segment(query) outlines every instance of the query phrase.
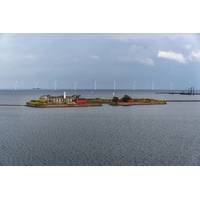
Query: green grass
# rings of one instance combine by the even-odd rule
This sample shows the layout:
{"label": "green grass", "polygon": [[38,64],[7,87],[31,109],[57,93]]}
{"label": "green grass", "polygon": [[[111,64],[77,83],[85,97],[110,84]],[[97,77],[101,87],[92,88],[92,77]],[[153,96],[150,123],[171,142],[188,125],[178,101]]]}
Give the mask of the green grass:
{"label": "green grass", "polygon": [[166,100],[162,100],[152,99],[147,98],[144,98],[140,99],[133,99],[135,103],[136,102],[149,103],[166,103]]}
{"label": "green grass", "polygon": [[88,99],[88,103],[93,104],[93,103],[96,104],[100,104],[98,103],[103,104],[107,104],[111,102],[111,99],[100,99],[96,98],[98,99]]}
{"label": "green grass", "polygon": [[47,100],[41,99],[35,99],[37,100],[32,100],[26,103],[27,105],[32,106],[36,106],[43,105],[47,104]]}

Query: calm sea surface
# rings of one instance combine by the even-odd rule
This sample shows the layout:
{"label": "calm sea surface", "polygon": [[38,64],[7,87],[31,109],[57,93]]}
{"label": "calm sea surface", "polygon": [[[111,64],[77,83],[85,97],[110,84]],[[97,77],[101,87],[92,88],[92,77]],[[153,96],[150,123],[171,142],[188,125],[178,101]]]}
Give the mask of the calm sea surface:
{"label": "calm sea surface", "polygon": [[[31,108],[23,106],[14,106],[12,107],[0,106],[0,165],[200,165],[200,103],[169,103],[165,105],[140,106],[124,107],[114,107],[110,106],[81,108]],[[28,100],[36,98],[44,94],[61,95],[64,91],[44,91],[40,90],[36,91],[0,91],[0,104],[24,104]],[[139,97],[165,99],[200,99],[200,95],[193,96],[156,94],[153,92],[135,91],[117,91],[116,95],[128,94],[134,97]],[[112,91],[76,91],[84,97],[112,97]],[[67,91],[71,95],[74,91]]]}

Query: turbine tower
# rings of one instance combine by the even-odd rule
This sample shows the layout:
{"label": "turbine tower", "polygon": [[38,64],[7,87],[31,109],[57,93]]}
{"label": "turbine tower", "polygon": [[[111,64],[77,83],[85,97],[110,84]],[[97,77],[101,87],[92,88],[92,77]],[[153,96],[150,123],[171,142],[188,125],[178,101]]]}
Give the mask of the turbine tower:
{"label": "turbine tower", "polygon": [[152,80],[152,85],[151,89],[154,90],[154,82]]}
{"label": "turbine tower", "polygon": [[113,98],[115,95],[116,85],[116,81],[114,79],[113,86]]}
{"label": "turbine tower", "polygon": [[174,83],[170,82],[170,90],[173,90],[173,84]]}
{"label": "turbine tower", "polygon": [[14,85],[14,90],[17,90],[18,82],[18,81],[17,79]]}
{"label": "turbine tower", "polygon": [[136,88],[136,82],[134,81],[132,85],[132,90],[135,90]]}
{"label": "turbine tower", "polygon": [[73,82],[73,87],[76,94],[77,88],[77,82]]}
{"label": "turbine tower", "polygon": [[113,86],[114,92],[116,89],[116,81],[114,79]]}
{"label": "turbine tower", "polygon": [[55,80],[54,83],[54,89],[56,92],[57,88],[57,80]]}
{"label": "turbine tower", "polygon": [[39,81],[35,81],[34,88],[37,89],[39,85]]}
{"label": "turbine tower", "polygon": [[95,79],[94,84],[94,89],[96,92],[97,88],[97,84]]}

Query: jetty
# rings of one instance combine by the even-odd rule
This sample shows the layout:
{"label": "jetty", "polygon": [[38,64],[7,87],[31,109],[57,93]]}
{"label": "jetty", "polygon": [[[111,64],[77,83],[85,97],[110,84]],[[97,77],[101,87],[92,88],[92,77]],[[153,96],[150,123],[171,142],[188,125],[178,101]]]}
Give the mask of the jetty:
{"label": "jetty", "polygon": [[172,94],[187,95],[200,95],[200,92],[195,91],[194,87],[189,87],[191,88],[187,88],[186,90],[178,90],[180,91],[176,90],[165,91],[161,92],[163,91],[156,92],[156,94]]}
{"label": "jetty", "polygon": [[200,102],[200,100],[165,100],[168,102]]}
{"label": "jetty", "polygon": [[24,106],[26,105],[16,104],[0,104],[1,107],[13,107],[20,106]]}

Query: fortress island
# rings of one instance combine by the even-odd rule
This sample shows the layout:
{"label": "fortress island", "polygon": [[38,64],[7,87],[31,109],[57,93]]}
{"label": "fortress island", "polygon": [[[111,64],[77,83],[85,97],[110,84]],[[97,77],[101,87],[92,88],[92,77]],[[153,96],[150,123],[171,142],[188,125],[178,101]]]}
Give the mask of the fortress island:
{"label": "fortress island", "polygon": [[42,96],[37,99],[31,100],[26,103],[27,106],[32,107],[45,108],[66,107],[90,107],[101,106],[105,104],[107,104],[113,106],[123,106],[144,105],[156,105],[165,104],[168,102],[165,100],[149,99],[145,99],[131,98],[130,96],[126,95],[125,95],[121,98],[114,96],[110,99],[98,98],[82,98],[78,95],[67,96],[65,91],[64,94],[60,96],[56,96],[46,95]]}

